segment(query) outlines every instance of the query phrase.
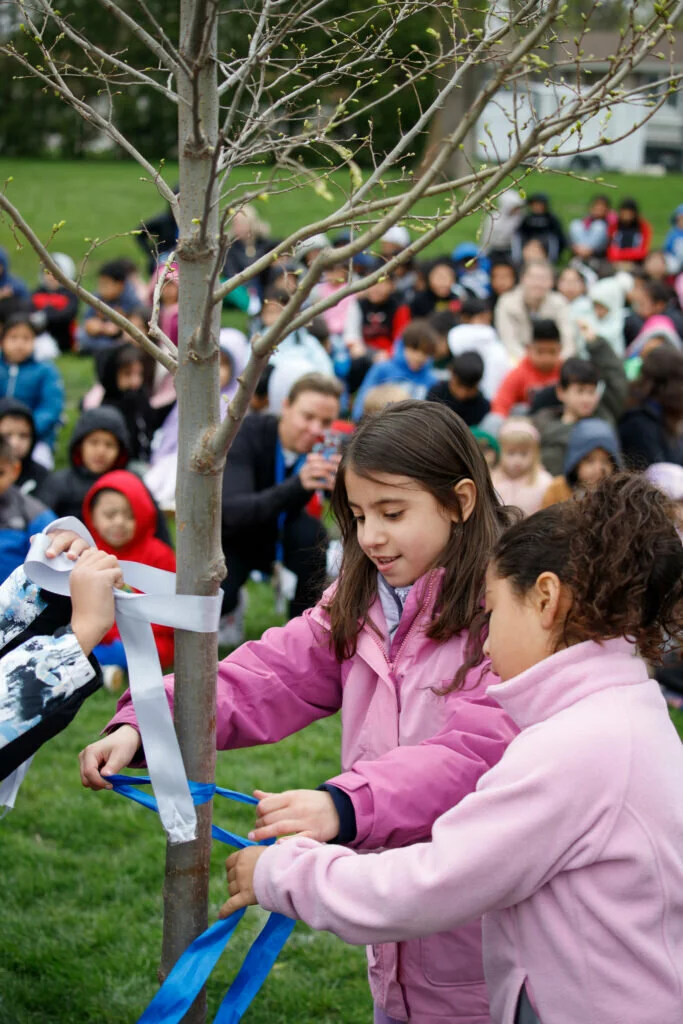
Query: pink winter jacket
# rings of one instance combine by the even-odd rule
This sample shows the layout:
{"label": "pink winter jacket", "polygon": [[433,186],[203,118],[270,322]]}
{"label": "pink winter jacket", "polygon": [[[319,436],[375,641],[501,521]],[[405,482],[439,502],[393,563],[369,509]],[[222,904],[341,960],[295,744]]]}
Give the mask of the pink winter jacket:
{"label": "pink winter jacket", "polygon": [[[485,689],[494,676],[474,671],[462,691],[439,697],[433,690],[450,683],[464,656],[464,635],[438,645],[424,635],[443,575],[439,569],[413,585],[389,652],[384,641],[368,625],[359,633],[356,655],[340,664],[330,648],[323,602],[282,628],[268,629],[261,641],[246,643],[219,664],[217,684],[217,746],[221,750],[274,742],[342,709],[342,775],[328,781],[346,792],[354,804],[357,826],[356,846],[366,848],[396,847],[429,839],[434,820],[472,791],[481,775],[498,762],[517,729]],[[489,1016],[481,950],[481,923],[475,920],[464,928],[400,945],[387,941],[368,949],[372,997],[391,1016],[420,1024],[489,1024]],[[130,699],[125,693],[108,728],[136,722]],[[372,607],[370,616],[386,638],[386,624],[379,600]],[[167,679],[167,689],[171,702],[173,680]]]}
{"label": "pink winter jacket", "polygon": [[600,645],[589,641],[569,648],[489,690],[523,730],[493,769],[481,778],[475,791],[435,823],[431,843],[360,857],[349,850],[295,838],[264,853],[254,875],[256,896],[263,907],[297,917],[354,943],[407,939],[462,925],[484,913],[484,961],[494,1023],[512,1024],[519,993],[525,982],[542,1024],[680,1024],[683,1019],[683,750],[657,685],[626,640],[612,640]]}

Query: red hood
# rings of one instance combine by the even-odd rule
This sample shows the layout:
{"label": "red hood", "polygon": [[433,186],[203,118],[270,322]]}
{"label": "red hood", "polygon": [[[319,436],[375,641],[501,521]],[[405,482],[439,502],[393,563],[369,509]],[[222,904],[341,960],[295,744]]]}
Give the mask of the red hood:
{"label": "red hood", "polygon": [[[83,517],[86,525],[92,534],[98,547],[119,557],[135,561],[144,559],[135,557],[138,549],[147,546],[154,537],[157,520],[157,512],[152,499],[141,479],[131,472],[124,470],[116,470],[102,475],[87,493],[83,503]],[[123,547],[116,549],[111,548],[103,539],[92,524],[91,506],[95,495],[106,489],[122,493],[130,503],[136,523],[136,528],[133,540]]]}

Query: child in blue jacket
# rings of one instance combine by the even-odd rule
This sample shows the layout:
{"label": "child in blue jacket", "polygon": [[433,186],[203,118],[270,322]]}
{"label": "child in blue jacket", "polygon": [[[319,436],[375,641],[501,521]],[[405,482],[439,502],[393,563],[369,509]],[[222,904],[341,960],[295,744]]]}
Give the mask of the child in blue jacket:
{"label": "child in blue jacket", "polygon": [[432,369],[438,338],[428,321],[424,319],[415,319],[405,329],[401,339],[397,342],[393,355],[387,360],[374,364],[365,377],[354,402],[352,418],[357,422],[363,416],[365,397],[370,389],[383,384],[396,383],[405,386],[413,399],[423,399],[438,379]]}
{"label": "child in blue jacket", "polygon": [[50,452],[53,448],[64,405],[64,391],[62,379],[56,368],[51,364],[38,362],[34,357],[36,331],[27,313],[16,313],[7,319],[1,341],[0,364],[0,397],[14,398],[24,403],[32,412],[35,424],[37,442],[47,446]]}

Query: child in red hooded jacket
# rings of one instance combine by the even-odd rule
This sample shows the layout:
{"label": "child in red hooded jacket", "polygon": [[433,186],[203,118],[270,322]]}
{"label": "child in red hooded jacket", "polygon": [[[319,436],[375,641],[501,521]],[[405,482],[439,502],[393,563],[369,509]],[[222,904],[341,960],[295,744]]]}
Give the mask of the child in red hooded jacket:
{"label": "child in red hooded jacket", "polygon": [[[152,567],[174,572],[176,567],[175,554],[171,547],[156,537],[157,511],[148,491],[138,476],[126,470],[115,470],[101,476],[88,492],[83,503],[83,518],[98,548],[125,560],[141,563]],[[105,685],[112,690],[120,688],[127,665],[125,651],[115,624],[105,636],[94,652],[103,670]],[[171,627],[154,624],[153,630],[162,670],[172,667],[174,651],[174,632]]]}

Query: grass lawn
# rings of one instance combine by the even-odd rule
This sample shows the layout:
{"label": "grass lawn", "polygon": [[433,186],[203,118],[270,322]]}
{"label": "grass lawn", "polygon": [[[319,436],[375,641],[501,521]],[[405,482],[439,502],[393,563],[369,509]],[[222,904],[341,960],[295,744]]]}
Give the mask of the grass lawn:
{"label": "grass lawn", "polygon": [[[101,692],[88,701],[71,727],[39,752],[20,793],[17,809],[0,825],[3,894],[0,903],[0,1024],[133,1024],[157,989],[156,970],[160,948],[164,843],[157,817],[112,794],[92,794],[79,787],[76,752],[95,737],[113,712],[114,699]],[[45,239],[55,221],[67,220],[54,247],[81,259],[89,236],[106,237],[131,228],[160,206],[151,187],[140,182],[137,169],[122,163],[43,163],[0,160],[1,177],[15,176],[8,193]],[[299,925],[246,1019],[253,1024],[325,1024],[368,1024],[371,1013],[363,952]],[[218,782],[242,790],[312,787],[339,771],[339,719],[333,717],[274,747],[224,753],[218,759]],[[681,179],[617,178],[620,194],[635,194],[654,223],[657,241],[664,237],[669,211],[678,203]],[[287,196],[262,208],[276,235],[329,208],[325,202],[309,192]],[[254,909],[208,984],[214,1012],[264,914]],[[527,187],[548,190],[565,221],[580,212],[596,187],[550,175],[535,178]],[[93,379],[90,361],[67,356],[60,364],[66,381],[69,425],[73,422],[80,398]],[[256,639],[275,620],[269,587],[251,585],[247,635]],[[32,282],[37,273],[37,261],[25,246],[20,252],[5,224],[0,224],[0,243],[10,250],[15,270]],[[213,863],[212,919],[226,895],[223,867],[226,850],[216,844]],[[246,831],[250,821],[249,811],[221,802],[216,809],[216,821]],[[120,238],[108,244],[96,259],[138,251],[132,238]],[[475,233],[469,223],[448,235],[443,247]],[[65,460],[66,430],[58,451],[58,464]],[[674,718],[683,736],[683,714]]]}
{"label": "grass lawn", "polygon": [[[54,162],[0,159],[0,181],[12,180],[7,187],[7,194],[44,241],[48,239],[55,224],[66,221],[50,247],[55,251],[65,251],[79,263],[90,246],[84,239],[111,239],[94,253],[88,264],[86,284],[93,285],[92,270],[106,259],[121,255],[140,258],[140,251],[134,239],[124,233],[136,228],[141,220],[160,210],[163,206],[153,185],[142,179],[138,166],[124,162]],[[645,215],[654,225],[656,245],[661,243],[668,228],[670,214],[680,201],[683,175],[669,175],[665,178],[606,174],[603,183],[578,181],[556,173],[530,173],[524,185],[528,193],[541,190],[548,193],[559,215],[565,223],[582,213],[590,197],[598,191],[610,191],[614,204],[626,195],[634,196],[641,204]],[[262,217],[270,223],[274,237],[281,238],[289,231],[331,213],[335,207],[308,187],[257,204]],[[9,250],[14,270],[32,283],[38,273],[38,260],[26,244],[19,248],[5,220],[0,220],[0,244]],[[475,237],[480,217],[474,216],[460,223],[433,246],[431,253],[449,252],[458,241]],[[426,213],[435,213],[443,206],[444,198],[425,201],[419,209]],[[340,174],[331,182],[343,188],[349,183],[346,174]],[[172,183],[176,180],[176,169],[169,164],[165,178]],[[237,181],[253,180],[244,170],[236,176]]]}

